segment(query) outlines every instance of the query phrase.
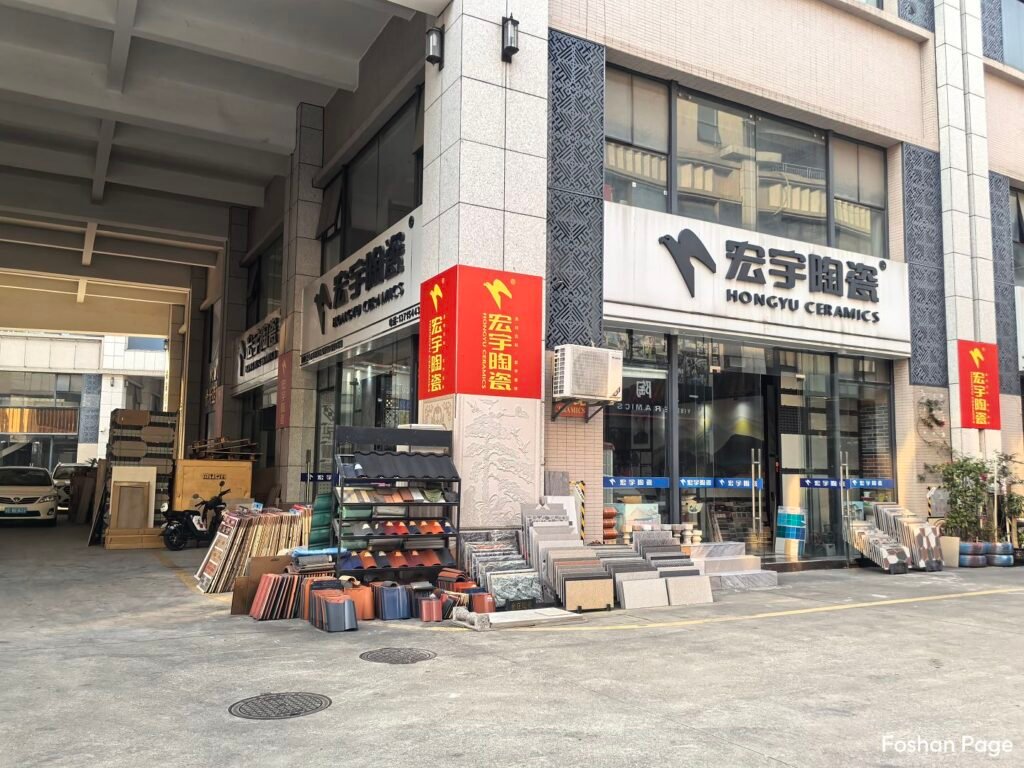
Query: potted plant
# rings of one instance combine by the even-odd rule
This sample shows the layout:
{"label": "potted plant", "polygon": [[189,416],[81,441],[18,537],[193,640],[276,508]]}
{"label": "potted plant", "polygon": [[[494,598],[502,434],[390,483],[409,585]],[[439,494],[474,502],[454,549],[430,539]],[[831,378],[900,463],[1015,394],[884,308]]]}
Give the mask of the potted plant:
{"label": "potted plant", "polygon": [[981,512],[987,500],[992,469],[985,460],[960,454],[955,454],[950,462],[927,468],[939,476],[948,495],[947,514],[941,528],[940,542],[944,564],[950,567],[958,567],[961,541],[976,541],[981,530]]}

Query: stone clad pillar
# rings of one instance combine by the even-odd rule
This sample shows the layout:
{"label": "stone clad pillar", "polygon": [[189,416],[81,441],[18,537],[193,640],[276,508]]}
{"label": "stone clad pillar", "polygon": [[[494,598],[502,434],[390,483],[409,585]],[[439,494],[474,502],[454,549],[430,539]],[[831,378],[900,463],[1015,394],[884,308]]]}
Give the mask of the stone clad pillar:
{"label": "stone clad pillar", "polygon": [[321,250],[316,231],[323,191],[313,186],[313,178],[323,165],[323,108],[305,103],[298,105],[296,117],[296,140],[288,179],[283,238],[284,248],[282,269],[283,285],[281,307],[283,334],[278,374],[278,398],[277,463],[281,502],[286,503],[303,500],[303,491],[300,476],[305,467],[306,450],[314,450],[316,379],[315,371],[302,369],[299,363],[303,306],[301,294],[306,283],[320,274]]}
{"label": "stone clad pillar", "polygon": [[[546,273],[547,195],[548,2],[544,0],[455,0],[435,22],[445,30],[443,70],[427,63],[424,88],[423,273],[424,280],[456,265],[490,268],[544,277]],[[420,421],[453,428],[455,460],[463,480],[462,528],[476,530],[515,527],[520,519],[519,503],[536,503],[541,495],[543,416],[542,399],[457,394],[420,400]],[[519,21],[519,50],[508,63],[501,58],[501,18],[510,14]]]}
{"label": "stone clad pillar", "polygon": [[962,339],[996,344],[997,340],[990,203],[982,29],[980,0],[935,0],[936,77],[938,104],[947,352],[952,447],[954,451],[990,457],[1002,448],[999,430],[962,429],[957,340]]}

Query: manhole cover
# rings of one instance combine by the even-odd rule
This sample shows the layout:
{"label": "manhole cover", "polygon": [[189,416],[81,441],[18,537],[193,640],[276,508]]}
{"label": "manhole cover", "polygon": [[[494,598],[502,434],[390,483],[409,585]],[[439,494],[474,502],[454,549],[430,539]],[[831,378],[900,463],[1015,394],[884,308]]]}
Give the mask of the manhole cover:
{"label": "manhole cover", "polygon": [[361,660],[379,663],[394,664],[412,664],[423,661],[434,659],[436,654],[430,651],[412,648],[383,648],[366,652],[360,655]]}
{"label": "manhole cover", "polygon": [[239,701],[229,707],[229,713],[240,718],[264,720],[285,719],[307,715],[325,709],[331,705],[331,699],[322,695],[303,692],[289,692],[285,693],[267,693]]}

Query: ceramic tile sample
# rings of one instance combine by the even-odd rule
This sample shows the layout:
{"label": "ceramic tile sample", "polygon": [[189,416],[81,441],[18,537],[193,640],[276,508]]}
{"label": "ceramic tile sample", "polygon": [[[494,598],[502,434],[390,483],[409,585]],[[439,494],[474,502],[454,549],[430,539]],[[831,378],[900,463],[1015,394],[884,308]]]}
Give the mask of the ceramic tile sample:
{"label": "ceramic tile sample", "polygon": [[761,566],[760,558],[755,556],[747,555],[743,556],[721,557],[707,558],[703,558],[704,574],[723,573],[749,570],[754,571],[759,570]]}
{"label": "ceramic tile sample", "polygon": [[778,577],[775,571],[741,571],[729,573],[720,573],[710,575],[712,591],[739,591],[757,589],[773,588],[778,586]]}
{"label": "ceramic tile sample", "polygon": [[627,609],[657,607],[663,607],[668,605],[668,594],[665,580],[660,578],[644,580],[628,580],[621,583],[623,602],[623,608]]}
{"label": "ceramic tile sample", "polygon": [[683,545],[683,551],[688,554],[693,559],[702,559],[708,557],[722,557],[743,556],[745,553],[745,544],[742,542],[714,542],[698,544]]}
{"label": "ceramic tile sample", "polygon": [[701,604],[708,604],[713,602],[711,583],[711,577],[698,575],[690,578],[670,578],[666,580],[669,603],[671,606]]}

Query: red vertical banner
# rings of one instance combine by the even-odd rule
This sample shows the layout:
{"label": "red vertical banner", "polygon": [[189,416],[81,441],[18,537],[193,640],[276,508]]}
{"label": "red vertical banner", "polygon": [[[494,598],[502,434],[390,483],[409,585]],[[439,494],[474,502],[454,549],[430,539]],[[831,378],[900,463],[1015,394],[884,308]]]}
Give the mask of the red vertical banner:
{"label": "red vertical banner", "polygon": [[1001,425],[999,394],[1000,390],[998,348],[995,344],[958,340],[958,362],[961,414],[961,427],[968,428],[999,430]]}
{"label": "red vertical banner", "polygon": [[456,391],[456,307],[457,301],[458,267],[452,267],[420,285],[420,314],[419,399],[427,399],[452,394]]}
{"label": "red vertical banner", "polygon": [[543,279],[537,276],[459,265],[421,284],[420,346],[420,395],[422,399],[454,393],[540,399],[542,392],[542,367]]}

